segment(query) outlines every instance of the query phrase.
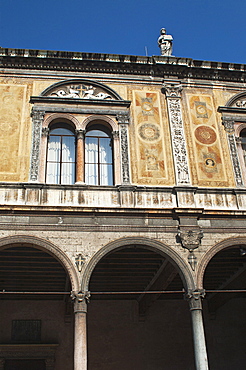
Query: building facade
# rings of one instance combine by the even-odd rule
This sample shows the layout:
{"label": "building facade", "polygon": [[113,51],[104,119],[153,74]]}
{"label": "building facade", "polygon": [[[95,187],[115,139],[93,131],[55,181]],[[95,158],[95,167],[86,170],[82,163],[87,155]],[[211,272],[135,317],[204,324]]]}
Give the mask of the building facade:
{"label": "building facade", "polygon": [[243,369],[245,362],[246,256],[246,65],[201,61],[164,55],[152,57],[0,48],[1,67],[0,150],[0,294],[1,300],[0,369],[75,370],[160,370]]}

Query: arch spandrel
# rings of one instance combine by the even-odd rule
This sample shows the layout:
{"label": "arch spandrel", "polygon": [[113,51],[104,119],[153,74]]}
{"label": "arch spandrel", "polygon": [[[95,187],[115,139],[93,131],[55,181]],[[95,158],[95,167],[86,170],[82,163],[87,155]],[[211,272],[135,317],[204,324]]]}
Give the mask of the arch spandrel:
{"label": "arch spandrel", "polygon": [[194,290],[195,288],[195,284],[192,273],[189,267],[179,254],[170,247],[163,243],[159,241],[146,238],[138,237],[126,237],[111,242],[106,245],[94,254],[86,266],[83,274],[81,287],[82,291],[88,291],[90,279],[94,269],[101,259],[105,256],[110,252],[125,248],[130,247],[134,245],[138,245],[142,247],[163,255],[170,263],[174,264],[177,269],[184,284],[186,289],[189,290],[189,289]]}
{"label": "arch spandrel", "polygon": [[66,254],[58,247],[54,244],[46,240],[37,237],[26,235],[17,235],[5,237],[0,239],[0,251],[7,248],[12,244],[24,244],[22,243],[30,244],[33,248],[37,248],[52,255],[63,267],[67,273],[70,279],[72,291],[76,292],[80,290],[79,278],[75,267],[72,262]]}
{"label": "arch spandrel", "polygon": [[232,238],[229,238],[222,241],[213,246],[209,251],[205,253],[198,266],[197,271],[197,285],[199,289],[201,288],[202,290],[203,286],[203,282],[205,271],[209,263],[216,254],[221,251],[225,249],[232,248],[230,247],[237,246],[246,245],[246,237],[236,237]]}

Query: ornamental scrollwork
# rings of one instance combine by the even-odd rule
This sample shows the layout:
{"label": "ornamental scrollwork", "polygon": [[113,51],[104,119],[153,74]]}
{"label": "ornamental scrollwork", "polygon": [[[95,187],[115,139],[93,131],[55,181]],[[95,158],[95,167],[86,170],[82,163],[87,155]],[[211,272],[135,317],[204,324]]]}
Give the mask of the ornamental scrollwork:
{"label": "ornamental scrollwork", "polygon": [[32,150],[31,155],[30,176],[30,181],[34,181],[33,182],[37,181],[38,177],[39,167],[39,158],[40,146],[41,132],[42,124],[45,112],[43,111],[32,110],[31,116],[32,118]]}
{"label": "ornamental scrollwork", "polygon": [[186,145],[185,140],[181,110],[180,99],[176,98],[167,98],[169,114],[170,121],[172,141],[173,147],[174,161],[176,170],[177,178],[177,184],[190,184],[189,174],[189,170],[188,166]]}
{"label": "ornamental scrollwork", "polygon": [[128,144],[128,134],[127,125],[121,125],[120,132],[121,153],[122,165],[122,171],[123,183],[127,183],[127,185],[130,181],[129,168],[129,163]]}

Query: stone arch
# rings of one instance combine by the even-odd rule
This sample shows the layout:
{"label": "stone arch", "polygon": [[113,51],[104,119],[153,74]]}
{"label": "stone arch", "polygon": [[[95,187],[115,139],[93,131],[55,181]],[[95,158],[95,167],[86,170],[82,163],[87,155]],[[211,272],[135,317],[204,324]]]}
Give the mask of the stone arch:
{"label": "stone arch", "polygon": [[228,101],[225,106],[228,107],[232,107],[236,102],[238,100],[242,98],[246,98],[246,92],[244,91],[242,92],[241,92],[237,94],[232,96]]}
{"label": "stone arch", "polygon": [[88,117],[83,121],[81,129],[85,130],[87,126],[90,122],[97,121],[102,121],[107,122],[110,126],[113,132],[114,131],[118,131],[118,126],[114,120],[107,116],[101,115],[92,115]]}
{"label": "stone arch", "polygon": [[79,127],[79,122],[72,114],[64,113],[54,113],[52,114],[51,114],[47,117],[45,119],[43,123],[43,127],[48,128],[49,126],[53,121],[62,120],[68,121],[68,122],[73,124],[73,128],[76,129]]}
{"label": "stone arch", "polygon": [[203,288],[203,283],[204,275],[206,268],[208,264],[215,255],[222,250],[225,249],[238,245],[246,245],[246,237],[235,237],[233,238],[229,238],[224,240],[220,242],[214,246],[207,252],[205,254],[201,260],[198,266],[197,275],[197,282],[198,288]]}
{"label": "stone arch", "polygon": [[6,249],[10,244],[17,244],[24,243],[31,244],[41,250],[50,254],[61,263],[65,270],[68,274],[71,283],[72,291],[76,292],[80,290],[79,285],[79,280],[78,275],[72,262],[66,254],[58,247],[54,244],[48,241],[34,236],[24,235],[16,235],[12,236],[5,237],[0,239],[0,250]]}
{"label": "stone arch", "polygon": [[82,291],[88,291],[89,283],[92,273],[98,262],[106,255],[110,252],[115,250],[129,246],[136,245],[136,244],[163,255],[171,262],[174,263],[178,270],[181,278],[187,290],[190,289],[195,289],[195,285],[193,277],[189,267],[187,263],[181,258],[179,254],[170,247],[163,243],[159,241],[147,238],[141,237],[124,237],[110,242],[99,250],[94,255],[90,260],[86,267],[83,275],[81,287],[82,287]]}

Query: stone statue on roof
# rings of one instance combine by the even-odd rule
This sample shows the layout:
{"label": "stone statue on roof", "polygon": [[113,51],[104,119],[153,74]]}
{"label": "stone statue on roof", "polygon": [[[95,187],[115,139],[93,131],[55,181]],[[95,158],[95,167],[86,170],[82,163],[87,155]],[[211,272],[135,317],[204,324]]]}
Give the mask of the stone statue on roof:
{"label": "stone statue on roof", "polygon": [[158,39],[158,44],[161,50],[161,55],[166,56],[171,56],[172,54],[172,44],[173,38],[171,35],[167,35],[166,33],[166,29],[164,28],[163,27],[160,31],[160,35]]}

